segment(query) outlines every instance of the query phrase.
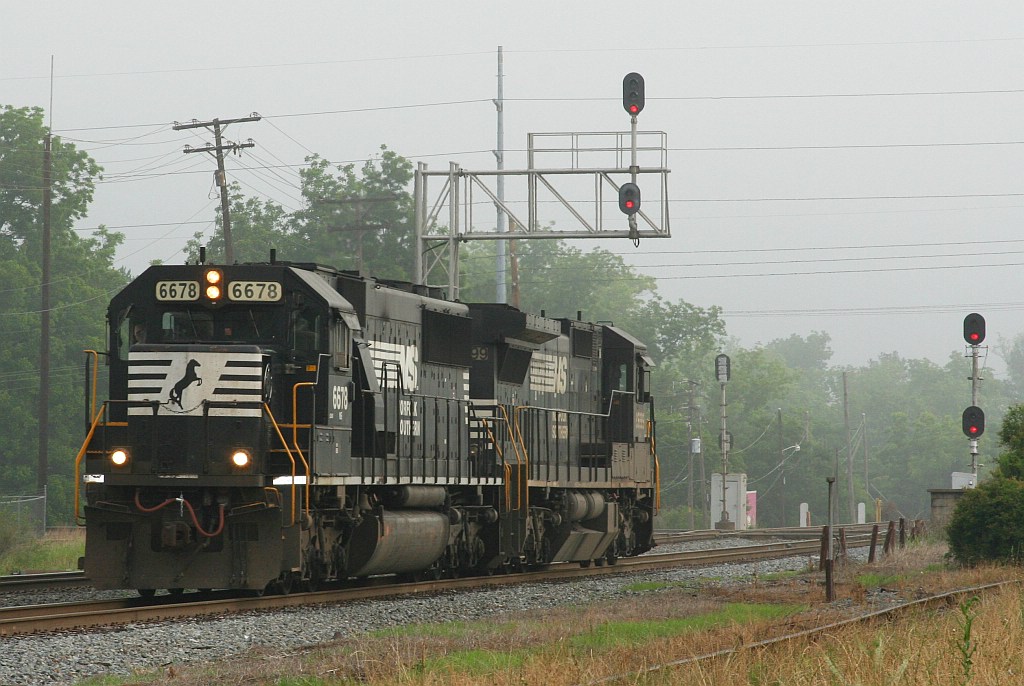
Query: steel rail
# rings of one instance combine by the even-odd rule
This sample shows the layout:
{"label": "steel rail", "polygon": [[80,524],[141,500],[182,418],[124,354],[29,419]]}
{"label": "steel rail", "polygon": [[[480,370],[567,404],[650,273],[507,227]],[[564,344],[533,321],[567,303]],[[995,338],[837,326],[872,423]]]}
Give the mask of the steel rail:
{"label": "steel rail", "polygon": [[66,572],[53,572],[20,574],[0,576],[0,594],[11,591],[42,590],[50,588],[69,586],[87,586],[89,582],[82,571],[68,571]]}
{"label": "steel rail", "polygon": [[[560,563],[543,570],[514,574],[395,584],[392,577],[369,578],[363,586],[281,596],[249,597],[231,597],[227,591],[212,599],[207,596],[160,596],[156,599],[128,598],[98,602],[25,606],[0,609],[0,636],[5,636],[46,631],[71,630],[136,622],[152,622],[244,611],[273,609],[410,595],[543,582],[689,566],[696,566],[806,555],[820,550],[820,540],[806,540],[638,557],[620,559],[617,564],[583,569],[576,563]],[[866,539],[854,537],[847,541],[850,546],[867,545]]]}

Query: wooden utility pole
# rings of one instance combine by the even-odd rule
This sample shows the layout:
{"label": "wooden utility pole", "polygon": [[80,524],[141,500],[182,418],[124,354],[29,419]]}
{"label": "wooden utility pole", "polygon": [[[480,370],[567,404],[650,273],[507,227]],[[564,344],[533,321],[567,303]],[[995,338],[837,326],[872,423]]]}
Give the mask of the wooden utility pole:
{"label": "wooden utility pole", "polygon": [[187,124],[174,123],[173,130],[179,130],[201,128],[211,129],[214,134],[215,140],[214,145],[208,145],[196,148],[186,145],[184,149],[185,154],[201,152],[209,152],[213,154],[217,161],[216,183],[220,188],[221,198],[222,223],[225,245],[225,261],[228,265],[234,262],[233,246],[230,222],[228,186],[224,164],[224,150],[229,150],[237,154],[241,149],[255,147],[251,139],[244,143],[224,142],[222,135],[223,128],[232,123],[251,122],[259,121],[261,117],[255,113],[248,117],[223,120],[217,119],[206,122],[202,122],[195,120]]}
{"label": "wooden utility pole", "polygon": [[40,492],[45,492],[48,479],[48,459],[50,371],[51,247],[52,158],[51,153],[51,135],[48,131],[44,139],[43,161],[42,240],[42,273],[40,319],[40,365],[39,370],[40,388],[38,414],[39,420],[38,447],[39,445],[37,485]]}
{"label": "wooden utility pole", "polygon": [[347,206],[352,208],[352,221],[343,225],[332,225],[327,227],[327,232],[343,232],[356,233],[356,260],[357,268],[360,273],[364,273],[364,238],[367,232],[373,232],[386,230],[386,226],[370,219],[370,209],[368,205],[401,201],[402,195],[390,195],[368,198],[322,199],[316,202],[326,205]]}

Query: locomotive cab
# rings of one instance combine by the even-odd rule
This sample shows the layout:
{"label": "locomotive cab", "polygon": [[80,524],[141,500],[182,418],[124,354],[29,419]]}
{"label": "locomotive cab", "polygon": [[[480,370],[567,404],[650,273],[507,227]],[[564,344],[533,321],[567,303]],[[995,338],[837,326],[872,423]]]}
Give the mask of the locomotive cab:
{"label": "locomotive cab", "polygon": [[[112,300],[108,315],[110,326],[109,379],[110,398],[101,411],[84,454],[85,472],[93,476],[88,487],[86,573],[99,587],[187,588],[190,579],[202,579],[204,587],[262,588],[285,568],[298,567],[301,561],[284,553],[309,505],[303,488],[316,468],[310,447],[314,433],[335,449],[320,451],[328,462],[344,457],[340,434],[350,427],[351,347],[360,325],[351,305],[315,273],[278,265],[234,267],[189,265],[178,267],[153,266]],[[122,562],[131,551],[134,563],[125,571]],[[258,546],[261,554],[246,554],[246,548]]]}

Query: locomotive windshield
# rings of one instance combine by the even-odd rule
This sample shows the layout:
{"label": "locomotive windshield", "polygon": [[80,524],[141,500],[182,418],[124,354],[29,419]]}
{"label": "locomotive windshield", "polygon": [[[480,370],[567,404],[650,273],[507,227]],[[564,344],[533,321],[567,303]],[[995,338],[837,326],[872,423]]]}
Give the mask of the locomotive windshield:
{"label": "locomotive windshield", "polygon": [[263,308],[241,307],[212,310],[196,307],[164,310],[160,315],[159,340],[154,342],[176,343],[181,342],[210,342],[272,344],[284,340],[280,328],[280,314],[277,308]]}
{"label": "locomotive windshield", "polygon": [[282,319],[280,308],[240,306],[212,310],[197,306],[177,306],[144,311],[140,308],[131,307],[120,316],[117,332],[117,346],[121,359],[126,359],[129,346],[138,343],[236,343],[266,345],[284,345],[287,337],[286,324]]}

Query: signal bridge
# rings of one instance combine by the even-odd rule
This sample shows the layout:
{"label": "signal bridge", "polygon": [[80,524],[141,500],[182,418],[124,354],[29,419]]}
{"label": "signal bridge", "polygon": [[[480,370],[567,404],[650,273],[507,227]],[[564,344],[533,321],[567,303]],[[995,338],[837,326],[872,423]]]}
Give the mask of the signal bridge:
{"label": "signal bridge", "polygon": [[[453,161],[447,171],[430,171],[420,162],[415,173],[416,247],[413,282],[427,285],[434,270],[446,272],[449,299],[458,299],[459,268],[458,245],[471,240],[621,238],[670,238],[668,190],[667,133],[659,131],[637,132],[634,151],[633,132],[573,132],[528,134],[528,169],[512,170],[467,171]],[[643,193],[643,208],[635,212],[636,227],[632,229],[620,210],[620,187],[635,181]],[[508,232],[498,232],[492,211],[495,206],[509,218]],[[498,180],[510,181],[503,194],[491,187]],[[489,218],[478,224],[475,210],[485,209]],[[441,181],[440,189],[431,195],[431,179]]]}

